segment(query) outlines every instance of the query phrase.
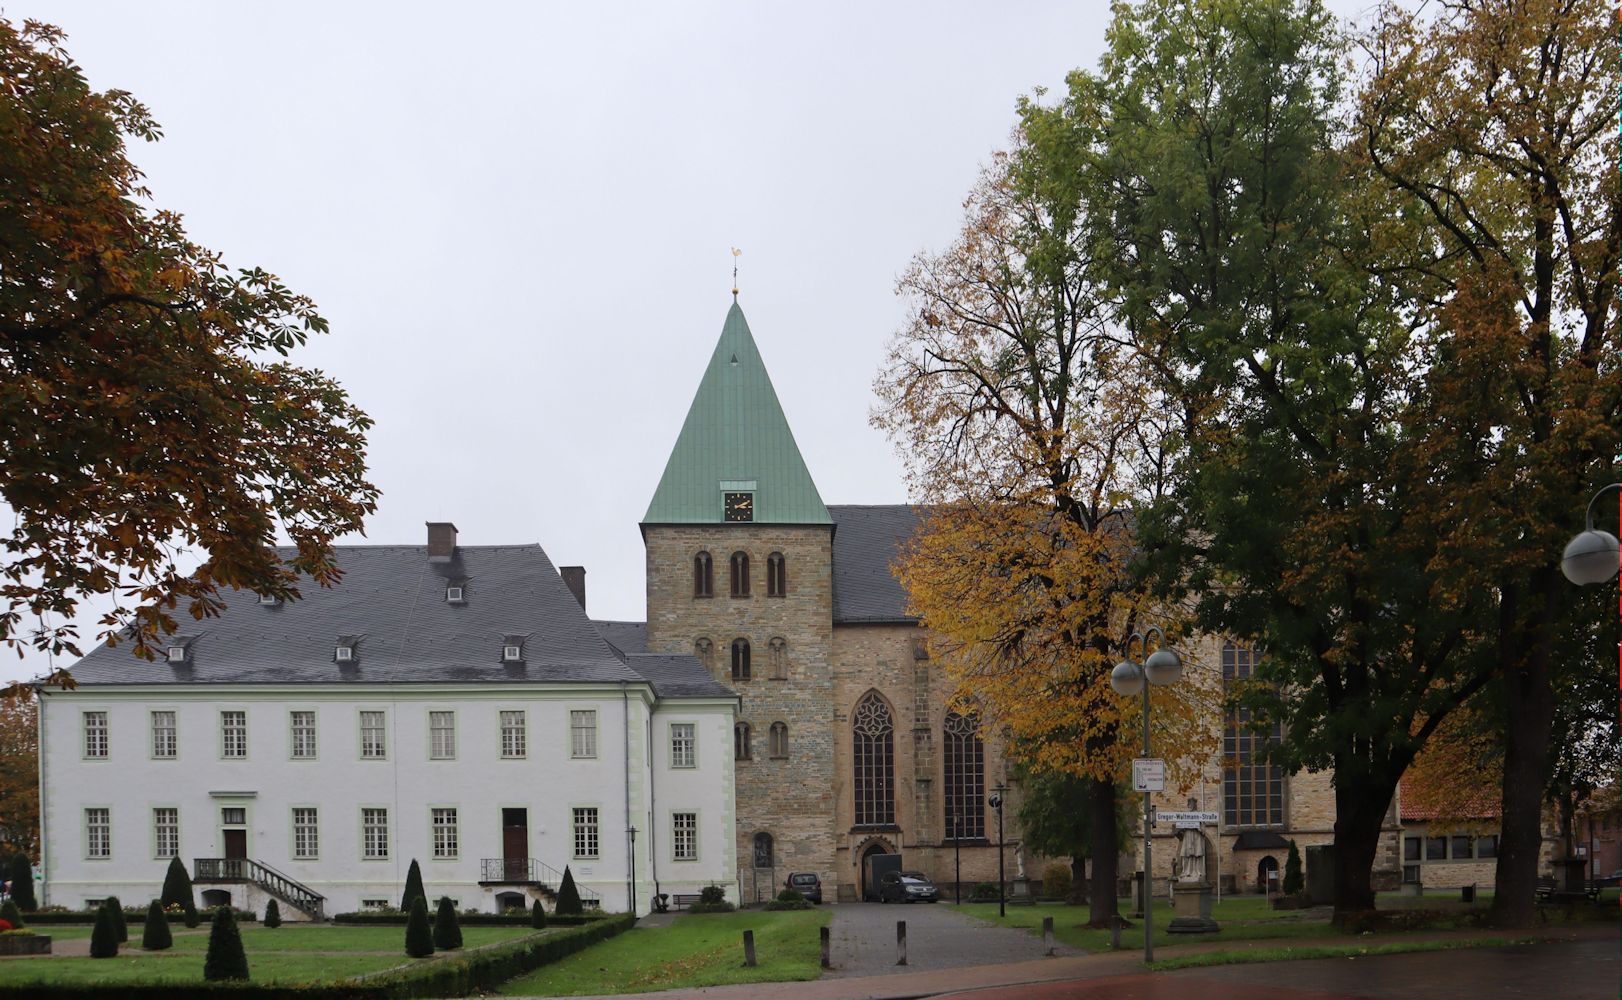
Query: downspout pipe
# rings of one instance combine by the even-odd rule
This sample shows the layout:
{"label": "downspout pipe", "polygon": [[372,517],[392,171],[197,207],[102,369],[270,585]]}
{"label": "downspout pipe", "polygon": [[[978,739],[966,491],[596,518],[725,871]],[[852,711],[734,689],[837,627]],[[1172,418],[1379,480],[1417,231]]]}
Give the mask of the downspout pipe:
{"label": "downspout pipe", "polygon": [[622,698],[622,732],[624,763],[624,811],[626,827],[627,859],[627,885],[629,912],[636,916],[636,903],[634,861],[634,825],[630,812],[631,800],[630,796],[631,764],[629,756],[629,715],[628,682],[621,680]]}
{"label": "downspout pipe", "polygon": [[50,880],[47,874],[48,855],[47,850],[47,826],[48,812],[46,776],[46,761],[47,757],[44,712],[45,685],[41,683],[32,684],[35,696],[36,714],[37,764],[39,787],[39,829],[40,837],[38,847],[39,858],[40,888],[37,901],[42,908],[50,904],[49,895]]}

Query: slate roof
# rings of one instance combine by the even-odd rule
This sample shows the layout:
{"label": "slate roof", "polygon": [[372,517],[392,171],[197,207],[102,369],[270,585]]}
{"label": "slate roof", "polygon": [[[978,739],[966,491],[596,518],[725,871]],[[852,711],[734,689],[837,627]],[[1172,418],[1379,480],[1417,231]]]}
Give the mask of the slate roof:
{"label": "slate roof", "polygon": [[627,664],[651,684],[657,697],[662,699],[697,698],[736,698],[736,692],[712,678],[699,660],[691,655],[647,654],[628,655]]}
{"label": "slate roof", "polygon": [[801,455],[740,306],[734,301],[642,523],[723,523],[723,492],[754,492],[754,522],[761,523],[829,524],[831,519]]}
{"label": "slate roof", "polygon": [[593,621],[600,634],[622,657],[647,652],[646,641],[646,622],[610,621]]}
{"label": "slate roof", "polygon": [[836,524],[832,545],[833,619],[835,624],[917,623],[917,618],[906,611],[907,595],[889,568],[901,546],[916,530],[920,517],[918,508],[905,504],[892,505],[832,505],[828,509]]}
{"label": "slate roof", "polygon": [[[643,680],[602,638],[538,544],[521,546],[461,546],[450,562],[430,563],[422,546],[339,546],[334,551],[345,578],[337,587],[301,586],[302,600],[274,606],[261,606],[250,592],[226,592],[227,609],[219,618],[183,623],[180,634],[189,638],[187,663],[148,662],[132,656],[129,644],[95,649],[71,669],[80,687],[110,684],[513,682],[554,683],[639,683]],[[504,637],[524,635],[522,663],[501,663]],[[357,636],[352,663],[334,663],[334,648],[342,635]],[[444,587],[452,581],[466,587],[464,604],[447,604]]]}

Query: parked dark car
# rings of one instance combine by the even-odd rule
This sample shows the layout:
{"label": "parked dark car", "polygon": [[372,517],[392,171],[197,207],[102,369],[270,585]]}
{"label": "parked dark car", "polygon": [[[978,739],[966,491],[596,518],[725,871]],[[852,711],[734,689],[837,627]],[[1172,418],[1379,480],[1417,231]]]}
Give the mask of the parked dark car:
{"label": "parked dark car", "polygon": [[888,872],[881,877],[880,890],[880,901],[905,903],[919,901],[938,902],[938,889],[928,876],[920,872]]}
{"label": "parked dark car", "polygon": [[1622,886],[1622,870],[1617,870],[1606,876],[1601,876],[1595,880],[1600,888]]}
{"label": "parked dark car", "polygon": [[785,884],[787,888],[798,891],[808,900],[816,904],[821,904],[823,900],[822,889],[819,876],[814,873],[791,873],[788,877]]}

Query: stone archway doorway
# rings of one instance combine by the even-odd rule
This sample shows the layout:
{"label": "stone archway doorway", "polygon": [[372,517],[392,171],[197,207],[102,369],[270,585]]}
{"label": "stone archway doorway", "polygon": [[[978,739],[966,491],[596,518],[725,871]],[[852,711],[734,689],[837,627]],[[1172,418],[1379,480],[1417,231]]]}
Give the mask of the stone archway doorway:
{"label": "stone archway doorway", "polygon": [[894,853],[883,841],[875,841],[861,851],[858,861],[858,872],[859,900],[866,901],[869,897],[867,881],[869,868],[868,859],[876,855],[884,855]]}
{"label": "stone archway doorway", "polygon": [[1257,886],[1259,892],[1266,894],[1273,888],[1279,869],[1279,863],[1275,856],[1269,855],[1260,859],[1257,868]]}

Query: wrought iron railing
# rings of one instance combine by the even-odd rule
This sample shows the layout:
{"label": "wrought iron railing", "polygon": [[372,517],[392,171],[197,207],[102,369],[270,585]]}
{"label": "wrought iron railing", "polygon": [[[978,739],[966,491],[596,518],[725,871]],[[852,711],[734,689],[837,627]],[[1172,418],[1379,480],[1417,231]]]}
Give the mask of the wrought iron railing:
{"label": "wrought iron railing", "polygon": [[[481,858],[481,882],[535,885],[544,892],[555,893],[561,885],[562,873],[535,858],[516,857],[512,858]],[[577,882],[576,888],[584,905],[594,907],[600,906],[600,895],[591,889],[581,886]]]}
{"label": "wrought iron railing", "polygon": [[324,918],[324,896],[305,885],[256,860],[241,858],[194,858],[194,882],[250,882],[319,920]]}

